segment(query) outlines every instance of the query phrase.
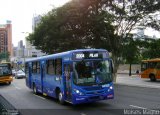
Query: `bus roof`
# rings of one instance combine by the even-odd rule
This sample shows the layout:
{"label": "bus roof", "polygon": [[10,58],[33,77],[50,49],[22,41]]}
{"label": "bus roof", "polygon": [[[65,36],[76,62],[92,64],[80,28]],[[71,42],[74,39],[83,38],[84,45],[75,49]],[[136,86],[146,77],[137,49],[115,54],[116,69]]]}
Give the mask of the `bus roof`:
{"label": "bus roof", "polygon": [[53,58],[54,56],[54,58],[61,57],[65,55],[67,55],[78,52],[91,51],[91,52],[94,51],[101,51],[99,52],[104,51],[108,53],[108,55],[109,55],[108,51],[104,49],[78,49],[76,50],[72,50],[64,52],[53,54],[40,57],[32,58],[26,61],[27,62],[34,61],[38,60],[45,59]]}
{"label": "bus roof", "polygon": [[142,60],[142,62],[160,62],[160,58],[156,58],[154,59]]}

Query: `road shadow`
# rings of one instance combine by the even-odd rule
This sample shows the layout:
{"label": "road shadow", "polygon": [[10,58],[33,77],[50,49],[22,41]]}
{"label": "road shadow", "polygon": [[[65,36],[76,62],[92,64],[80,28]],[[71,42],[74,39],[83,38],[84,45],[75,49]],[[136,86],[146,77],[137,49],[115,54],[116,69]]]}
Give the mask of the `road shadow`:
{"label": "road shadow", "polygon": [[4,83],[0,83],[0,87],[6,87],[10,86],[10,84]]}
{"label": "road shadow", "polygon": [[[93,110],[102,108],[106,108],[106,107],[111,105],[109,103],[104,103],[104,101],[106,102],[106,100],[101,100],[102,101],[98,101],[90,103],[79,104],[75,105],[65,102],[62,106],[64,106],[68,108],[68,109],[77,110]],[[60,103],[59,103],[58,99],[48,96],[44,96],[43,94],[39,93],[37,95],[42,97],[50,101],[55,102],[55,103],[60,105]],[[33,91],[30,91],[31,94],[33,94]]]}
{"label": "road shadow", "polygon": [[111,105],[107,103],[103,103],[103,101],[99,101],[97,102],[87,103],[75,105],[74,106],[70,104],[71,105],[67,105],[72,109],[77,110],[93,110],[105,108],[108,106],[109,106]]}
{"label": "road shadow", "polygon": [[160,80],[159,79],[155,81],[151,81],[148,79],[142,81],[145,81],[143,82],[151,83],[155,83],[159,84],[160,82]]}

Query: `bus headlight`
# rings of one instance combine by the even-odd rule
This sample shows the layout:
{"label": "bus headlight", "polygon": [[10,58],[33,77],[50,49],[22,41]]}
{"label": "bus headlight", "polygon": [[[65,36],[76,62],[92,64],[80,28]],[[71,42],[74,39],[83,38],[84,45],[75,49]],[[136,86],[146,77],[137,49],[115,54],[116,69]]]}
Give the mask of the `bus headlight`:
{"label": "bus headlight", "polygon": [[74,92],[79,95],[84,95],[82,92],[77,89],[73,89]]}
{"label": "bus headlight", "polygon": [[111,91],[113,88],[113,86],[110,86]]}
{"label": "bus headlight", "polygon": [[110,86],[108,90],[108,92],[112,91],[113,90],[113,86]]}

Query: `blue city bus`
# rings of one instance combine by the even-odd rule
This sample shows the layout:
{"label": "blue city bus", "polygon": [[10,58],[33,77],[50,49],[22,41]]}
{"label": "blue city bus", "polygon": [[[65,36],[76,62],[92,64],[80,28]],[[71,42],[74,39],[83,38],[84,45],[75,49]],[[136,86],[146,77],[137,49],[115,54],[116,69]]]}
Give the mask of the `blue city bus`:
{"label": "blue city bus", "polygon": [[103,49],[80,49],[76,50],[73,50],[69,51],[36,58],[32,59],[29,60],[25,62],[26,84],[30,89],[32,89],[35,94],[40,93],[41,93],[46,96],[50,96],[58,99],[61,104],[65,104],[63,103],[66,102],[73,104],[88,103],[97,101],[102,100],[113,99],[114,97],[114,92],[112,78],[112,73],[113,69],[112,65],[112,61],[109,57],[109,54],[107,50]]}

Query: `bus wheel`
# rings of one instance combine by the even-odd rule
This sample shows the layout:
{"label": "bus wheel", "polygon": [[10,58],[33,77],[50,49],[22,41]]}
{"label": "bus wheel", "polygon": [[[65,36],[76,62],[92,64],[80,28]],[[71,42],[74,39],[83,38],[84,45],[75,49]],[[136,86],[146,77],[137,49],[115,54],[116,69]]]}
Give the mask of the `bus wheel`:
{"label": "bus wheel", "polygon": [[149,76],[151,81],[156,81],[155,75],[152,74]]}
{"label": "bus wheel", "polygon": [[33,84],[33,90],[34,94],[37,94],[37,91],[36,86],[37,85]]}
{"label": "bus wheel", "polygon": [[12,82],[8,82],[8,85],[12,84],[10,83]]}
{"label": "bus wheel", "polygon": [[63,95],[61,91],[59,91],[58,94],[58,99],[60,103],[60,104],[64,104]]}

